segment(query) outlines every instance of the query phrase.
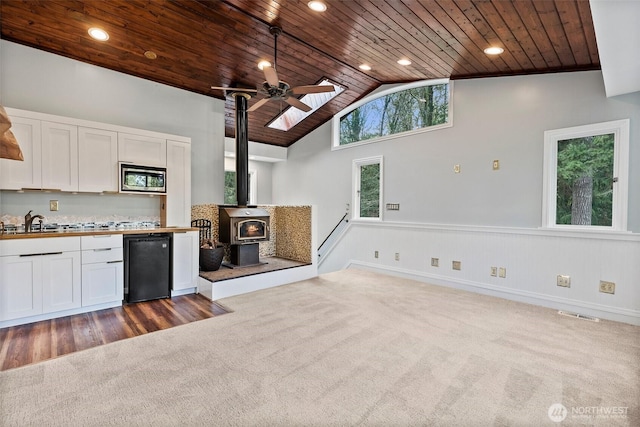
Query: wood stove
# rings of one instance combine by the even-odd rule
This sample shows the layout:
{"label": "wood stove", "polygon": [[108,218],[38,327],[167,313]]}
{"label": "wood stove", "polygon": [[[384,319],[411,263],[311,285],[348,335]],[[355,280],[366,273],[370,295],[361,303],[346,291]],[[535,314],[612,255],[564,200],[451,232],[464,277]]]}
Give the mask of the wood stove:
{"label": "wood stove", "polygon": [[270,237],[270,217],[268,212],[264,209],[248,207],[219,207],[219,238],[221,242],[230,244],[230,257],[231,267],[240,266],[246,266],[260,264],[259,255],[259,241],[268,241]]}
{"label": "wood stove", "polygon": [[219,238],[221,242],[232,244],[244,244],[264,241],[268,241],[270,237],[270,215],[265,209],[246,207],[220,207],[219,216]]}

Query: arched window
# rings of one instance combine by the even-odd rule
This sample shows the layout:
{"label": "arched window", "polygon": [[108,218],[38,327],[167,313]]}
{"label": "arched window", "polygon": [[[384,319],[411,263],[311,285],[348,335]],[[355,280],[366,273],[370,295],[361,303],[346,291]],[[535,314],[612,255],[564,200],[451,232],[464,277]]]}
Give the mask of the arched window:
{"label": "arched window", "polygon": [[448,127],[452,126],[451,97],[452,84],[447,78],[438,80],[422,81],[395,87],[379,92],[358,102],[334,117],[333,122],[333,146],[337,148],[381,140],[403,135]]}

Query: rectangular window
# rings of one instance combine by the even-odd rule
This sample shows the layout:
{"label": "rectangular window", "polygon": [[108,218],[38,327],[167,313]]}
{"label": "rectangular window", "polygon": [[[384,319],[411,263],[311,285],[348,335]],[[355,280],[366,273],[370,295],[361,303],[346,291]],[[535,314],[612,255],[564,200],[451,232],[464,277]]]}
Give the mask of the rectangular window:
{"label": "rectangular window", "polygon": [[610,122],[549,131],[545,132],[544,195],[543,221],[545,226],[550,227],[580,229],[608,229],[626,232],[627,221],[629,119]]}
{"label": "rectangular window", "polygon": [[382,156],[356,160],[353,164],[354,200],[354,219],[381,219],[382,207],[383,200],[382,193],[383,174],[382,163]]}
{"label": "rectangular window", "polygon": [[[224,202],[225,205],[236,205],[237,201],[236,188],[237,184],[236,179],[236,172],[228,170],[225,173]],[[257,188],[256,179],[256,171],[250,171],[248,178],[248,204],[257,204],[257,195],[253,189]]]}

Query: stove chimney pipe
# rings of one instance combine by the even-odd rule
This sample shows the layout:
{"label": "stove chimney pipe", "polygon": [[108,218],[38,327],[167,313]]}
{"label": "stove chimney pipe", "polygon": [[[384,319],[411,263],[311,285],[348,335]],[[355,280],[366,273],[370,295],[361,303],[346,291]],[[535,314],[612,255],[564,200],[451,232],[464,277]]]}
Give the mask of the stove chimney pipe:
{"label": "stove chimney pipe", "polygon": [[247,110],[249,95],[245,93],[237,92],[233,94],[235,99],[236,125],[236,183],[237,207],[246,207],[248,203],[248,112]]}

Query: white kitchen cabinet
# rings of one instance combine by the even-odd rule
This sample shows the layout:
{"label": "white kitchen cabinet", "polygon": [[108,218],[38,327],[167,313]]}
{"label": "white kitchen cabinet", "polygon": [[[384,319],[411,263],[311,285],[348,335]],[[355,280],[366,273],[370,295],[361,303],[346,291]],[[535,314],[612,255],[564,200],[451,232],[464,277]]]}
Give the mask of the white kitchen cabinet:
{"label": "white kitchen cabinet", "polygon": [[78,179],[80,192],[118,192],[118,134],[114,131],[84,127],[78,127]]}
{"label": "white kitchen cabinet", "polygon": [[78,133],[77,126],[66,124],[44,121],[41,122],[42,142],[42,188],[76,192],[74,191],[78,191]]}
{"label": "white kitchen cabinet", "polygon": [[40,314],[42,313],[42,272],[41,259],[34,257],[6,256],[0,258],[1,281],[0,286],[0,320],[8,320]]}
{"label": "white kitchen cabinet", "polygon": [[177,291],[196,287],[199,273],[199,235],[198,231],[190,231],[186,232],[173,232],[173,290]]}
{"label": "white kitchen cabinet", "polygon": [[121,303],[124,295],[123,239],[121,234],[116,235],[81,236],[82,258],[82,306],[88,306],[107,303]]}
{"label": "white kitchen cabinet", "polygon": [[81,258],[79,252],[75,251],[73,252],[65,252],[53,255],[44,255],[40,256],[42,273],[42,313],[51,313],[81,307]]}
{"label": "white kitchen cabinet", "polygon": [[15,319],[81,307],[81,276],[80,237],[62,237],[60,238],[43,238],[0,241],[0,255],[1,278],[0,285],[0,321]]}
{"label": "white kitchen cabinet", "polygon": [[167,155],[166,140],[161,138],[118,132],[118,161],[126,163],[147,166],[155,166],[166,167],[167,161]]}
{"label": "white kitchen cabinet", "polygon": [[13,132],[20,146],[25,161],[20,161],[5,159],[0,159],[0,189],[11,190],[19,190],[25,188],[36,189],[40,189],[42,185],[42,148],[40,120],[13,116],[8,109],[12,123],[11,131]]}
{"label": "white kitchen cabinet", "polygon": [[191,147],[189,143],[167,140],[167,180],[166,211],[166,226],[178,226],[189,227],[191,222]]}

